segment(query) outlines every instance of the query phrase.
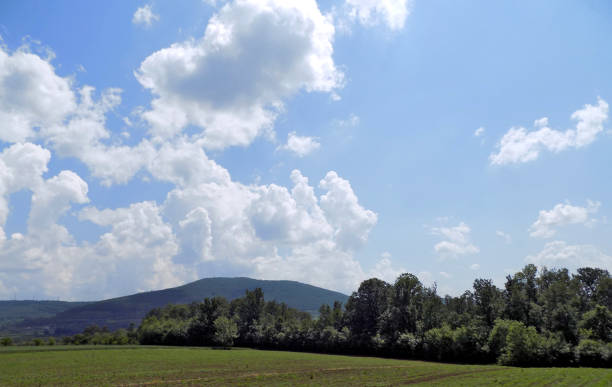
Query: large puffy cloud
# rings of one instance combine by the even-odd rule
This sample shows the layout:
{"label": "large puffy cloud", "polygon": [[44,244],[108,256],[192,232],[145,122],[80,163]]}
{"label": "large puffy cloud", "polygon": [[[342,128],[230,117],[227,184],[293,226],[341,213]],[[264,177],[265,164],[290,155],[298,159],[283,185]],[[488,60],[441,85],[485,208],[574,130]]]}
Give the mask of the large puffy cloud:
{"label": "large puffy cloud", "polygon": [[35,128],[61,123],[66,116],[75,108],[76,104],[69,79],[56,75],[53,67],[49,62],[30,52],[24,47],[11,54],[7,52],[0,45],[0,140],[8,142],[22,142],[32,139],[35,135]]}
{"label": "large puffy cloud", "polygon": [[600,98],[596,106],[588,104],[583,108],[573,113],[571,118],[577,121],[576,128],[560,131],[549,128],[547,118],[536,120],[534,125],[540,129],[529,131],[522,127],[513,127],[503,136],[497,146],[499,152],[490,154],[490,164],[499,165],[530,162],[537,159],[544,149],[555,153],[572,148],[581,148],[593,142],[604,129],[603,124],[607,120],[609,107],[607,102]]}
{"label": "large puffy cloud", "polygon": [[547,238],[554,236],[556,232],[555,228],[560,226],[572,224],[582,224],[589,225],[594,221],[590,216],[597,212],[601,204],[600,202],[587,201],[587,207],[574,206],[569,203],[559,203],[552,209],[548,211],[541,210],[537,219],[530,228],[530,234],[532,237]]}
{"label": "large puffy cloud", "polygon": [[457,226],[449,227],[431,227],[431,234],[439,236],[445,239],[434,245],[434,250],[443,258],[475,254],[479,252],[479,248],[472,243],[470,238],[471,228],[463,222],[460,222]]}
{"label": "large puffy cloud", "polygon": [[[52,297],[93,299],[170,286],[209,275],[248,275],[264,278],[299,280],[349,292],[372,273],[364,271],[353,255],[366,242],[378,216],[360,203],[349,182],[331,171],[317,184],[324,194],[316,195],[314,186],[297,170],[291,173],[292,186],[240,184],[232,179],[228,171],[207,156],[204,149],[248,144],[258,135],[269,133],[284,100],[301,91],[334,93],[342,84],[342,75],[332,60],[334,28],[329,17],[322,15],[314,1],[238,1],[222,7],[210,21],[202,38],[174,45],[150,55],[137,71],[138,80],[155,95],[151,109],[142,114],[150,132],[134,145],[127,145],[120,134],[107,129],[107,118],[121,102],[121,90],[112,88],[97,92],[92,86],[73,87],[69,79],[57,76],[50,62],[24,50],[0,55],[0,112],[8,129],[0,131],[0,140],[14,143],[0,153],[0,228],[4,225],[8,212],[8,195],[26,188],[33,193],[27,233],[6,238],[0,229],[0,295],[16,290],[21,294]],[[163,203],[137,202],[123,208],[98,209],[96,204],[79,211],[78,221],[95,223],[103,231],[96,241],[78,241],[63,224],[66,216],[89,201],[87,183],[70,170],[45,179],[50,155],[80,159],[103,184],[129,183],[140,170],[153,179],[174,185]],[[383,257],[373,270],[383,276],[396,272],[389,257]],[[199,126],[202,132],[187,136],[181,131],[191,125]]]}
{"label": "large puffy cloud", "polygon": [[301,90],[308,91],[331,92],[342,85],[342,74],[336,67],[332,58],[334,30],[333,23],[319,11],[315,0],[270,0],[264,1],[238,0],[225,6],[211,18],[202,38],[175,44],[154,53],[144,60],[136,74],[141,84],[156,96],[151,109],[143,113],[143,117],[152,125],[151,135],[161,137],[172,137],[191,124],[203,128],[202,143],[209,148],[222,148],[233,145],[248,145],[259,135],[270,131],[284,99]]}
{"label": "large puffy cloud", "polygon": [[[205,276],[220,263],[226,271],[245,273],[261,278],[282,278],[298,280],[345,291],[352,290],[366,275],[361,266],[353,257],[354,252],[365,242],[371,229],[376,222],[376,214],[362,207],[348,182],[331,171],[318,185],[327,192],[319,197],[315,195],[314,188],[298,170],[291,172],[292,189],[277,185],[244,185],[228,179],[223,180],[209,179],[203,174],[197,175],[200,179],[170,192],[164,206],[164,214],[171,224],[178,226],[182,249],[178,259],[182,261],[198,261],[201,276]],[[379,267],[386,272],[392,267],[389,258]]]}
{"label": "large puffy cloud", "polygon": [[15,144],[3,150],[0,154],[0,241],[5,239],[3,228],[9,213],[8,200],[10,194],[17,192],[23,189],[33,189],[43,184],[42,174],[47,171],[47,167],[50,157],[50,152],[37,145],[29,143],[23,144]]}
{"label": "large puffy cloud", "polygon": [[118,136],[113,137],[111,133],[106,127],[106,115],[121,103],[120,89],[112,88],[103,91],[98,100],[94,99],[94,87],[85,86],[79,90],[80,99],[78,105],[64,123],[41,128],[40,137],[48,144],[62,157],[74,157],[79,159],[87,165],[93,175],[100,179],[106,186],[115,183],[127,183],[139,170],[147,165],[154,156],[154,148],[149,141],[144,140],[136,146],[132,147],[115,143],[108,145],[104,142],[111,140],[119,140]]}
{"label": "large puffy cloud", "polygon": [[[88,166],[93,174],[107,184],[128,182],[136,172],[146,165],[152,154],[152,147],[148,141],[143,141],[138,147],[128,147],[119,143],[121,137],[112,134],[105,126],[107,113],[113,110],[121,101],[119,89],[112,88],[103,91],[98,99],[94,98],[94,88],[86,85],[75,91],[70,80],[57,75],[54,68],[49,61],[23,48],[9,54],[0,46],[0,140],[10,143],[31,142],[43,142],[60,156],[78,158]],[[112,145],[105,144],[110,141]]]}
{"label": "large puffy cloud", "polygon": [[532,263],[540,266],[555,267],[564,267],[573,270],[580,267],[597,267],[609,270],[612,270],[612,257],[602,252],[596,247],[592,245],[570,245],[563,241],[553,241],[546,244],[543,250],[536,254],[527,256],[525,260],[528,263]]}

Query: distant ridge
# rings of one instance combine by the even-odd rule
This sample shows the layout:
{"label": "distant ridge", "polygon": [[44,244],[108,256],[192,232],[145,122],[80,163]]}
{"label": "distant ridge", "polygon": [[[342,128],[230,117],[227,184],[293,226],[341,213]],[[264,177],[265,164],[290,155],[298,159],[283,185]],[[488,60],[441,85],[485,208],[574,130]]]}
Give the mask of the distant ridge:
{"label": "distant ridge", "polygon": [[54,317],[24,320],[16,328],[26,331],[35,331],[47,330],[48,334],[57,336],[70,335],[81,332],[84,328],[92,324],[100,326],[105,326],[112,330],[122,328],[126,328],[132,323],[138,325],[146,313],[152,309],[170,304],[184,304],[202,300],[207,297],[222,296],[229,300],[242,297],[247,289],[252,290],[259,287],[263,290],[265,299],[269,301],[285,302],[288,306],[307,312],[316,313],[322,304],[332,305],[334,301],[346,302],[348,295],[295,281],[269,280],[259,280],[243,277],[233,278],[217,277],[203,279],[177,287],[162,290],[146,292],[90,303],[65,310],[58,313]]}

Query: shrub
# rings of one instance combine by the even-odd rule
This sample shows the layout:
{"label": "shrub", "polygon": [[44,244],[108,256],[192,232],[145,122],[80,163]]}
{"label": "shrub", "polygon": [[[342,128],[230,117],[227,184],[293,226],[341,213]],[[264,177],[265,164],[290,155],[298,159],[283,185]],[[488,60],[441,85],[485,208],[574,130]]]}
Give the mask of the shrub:
{"label": "shrub", "polygon": [[447,360],[451,358],[454,344],[453,332],[449,325],[446,324],[441,327],[432,329],[426,332],[424,338],[424,350],[427,357],[439,360]]}
{"label": "shrub", "polygon": [[217,344],[224,346],[232,346],[234,341],[238,336],[238,329],[237,325],[234,321],[227,318],[228,317],[221,316],[214,320],[214,324],[215,330],[214,339]]}
{"label": "shrub", "polygon": [[13,343],[12,339],[9,337],[5,337],[0,340],[0,345],[5,346],[11,346]]}
{"label": "shrub", "polygon": [[599,367],[612,366],[612,344],[607,345],[600,341],[589,339],[585,339],[580,341],[575,350],[576,359],[581,366]]}
{"label": "shrub", "polygon": [[499,363],[505,365],[530,366],[538,365],[542,360],[544,352],[543,340],[534,327],[526,327],[522,322],[512,321],[509,326],[508,333],[506,337],[506,344],[499,359]]}

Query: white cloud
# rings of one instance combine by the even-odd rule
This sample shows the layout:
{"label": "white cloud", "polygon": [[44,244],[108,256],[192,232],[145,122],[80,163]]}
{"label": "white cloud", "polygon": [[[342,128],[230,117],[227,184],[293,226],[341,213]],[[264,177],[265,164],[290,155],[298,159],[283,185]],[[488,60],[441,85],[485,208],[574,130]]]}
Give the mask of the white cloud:
{"label": "white cloud", "polygon": [[379,260],[376,264],[374,268],[367,273],[367,277],[372,278],[378,278],[383,280],[391,284],[395,282],[398,277],[402,274],[407,272],[406,268],[394,268],[391,258],[391,254],[387,252],[384,252]]}
{"label": "white cloud", "polygon": [[539,213],[538,219],[534,222],[530,228],[530,236],[541,238],[549,238],[555,235],[556,231],[555,228],[561,226],[573,224],[583,224],[588,226],[595,221],[589,215],[596,213],[599,209],[601,203],[588,200],[586,207],[573,206],[569,203],[561,203],[556,205],[553,209],[548,211],[542,209]]}
{"label": "white cloud", "polygon": [[512,241],[512,239],[510,235],[502,231],[498,230],[496,231],[496,235],[504,240],[506,244],[510,244]]}
{"label": "white cloud", "polygon": [[446,272],[442,271],[438,273],[443,277],[447,279],[452,278],[452,275]]}
{"label": "white cloud", "polygon": [[334,171],[330,171],[320,183],[319,186],[328,191],[320,199],[320,204],[330,223],[335,229],[335,237],[339,244],[348,249],[353,249],[361,246],[366,242],[369,232],[377,222],[377,215],[373,212],[364,208],[358,203],[358,199],[351,187],[349,181],[341,178]]}
{"label": "white cloud", "polygon": [[573,113],[571,118],[577,121],[576,128],[563,131],[554,130],[548,127],[548,118],[543,118],[535,121],[535,126],[540,128],[531,132],[522,127],[513,127],[505,134],[497,145],[498,152],[490,154],[490,162],[494,165],[500,165],[529,162],[537,159],[544,149],[555,153],[572,148],[581,148],[595,141],[599,133],[604,130],[603,123],[608,119],[608,103],[599,97],[597,106],[587,104],[584,108]]}
{"label": "white cloud", "polygon": [[57,76],[53,67],[49,62],[30,52],[25,46],[11,54],[5,51],[0,44],[0,141],[11,142],[22,142],[30,140],[36,135],[34,128],[61,123],[68,113],[74,110],[76,104],[69,79]]}
{"label": "white cloud", "polygon": [[534,127],[545,127],[549,125],[549,121],[547,117],[543,117],[534,121]]}
{"label": "white cloud", "polygon": [[153,22],[159,20],[159,16],[155,14],[152,10],[151,5],[147,4],[137,9],[134,14],[132,20],[133,23],[143,25],[148,27],[152,25]]}
{"label": "white cloud", "polygon": [[175,44],[154,53],[144,60],[136,73],[138,81],[155,95],[151,109],[141,114],[151,125],[151,135],[164,138],[174,136],[191,123],[204,131],[196,137],[206,148],[217,149],[235,145],[247,146],[258,136],[271,132],[274,121],[283,108],[283,100],[302,90],[309,92],[332,92],[342,86],[343,75],[336,67],[332,58],[334,27],[328,18],[321,14],[314,0],[268,0],[264,1],[239,0],[224,6],[210,19],[203,38]]}
{"label": "white cloud", "polygon": [[[353,254],[365,244],[378,216],[360,203],[349,181],[330,170],[319,183],[321,195],[298,170],[291,172],[292,186],[244,184],[233,181],[228,171],[207,156],[204,149],[248,144],[257,136],[269,132],[285,98],[301,91],[334,93],[342,84],[342,75],[332,60],[334,28],[328,17],[321,14],[314,1],[238,1],[223,7],[211,20],[202,39],[176,44],[152,54],[140,65],[138,80],[155,95],[151,109],[142,114],[151,130],[137,143],[128,143],[129,138],[107,129],[107,119],[121,103],[121,89],[111,88],[97,92],[90,86],[75,87],[68,78],[59,77],[49,62],[23,49],[10,54],[0,49],[0,140],[10,143],[0,154],[0,298],[16,288],[22,294],[69,298],[96,299],[175,285],[217,273],[300,280],[343,291],[352,291],[362,280],[375,273],[388,279],[400,272],[385,255],[371,271],[364,271]],[[112,209],[97,208],[97,203],[79,211],[88,200],[88,183],[72,171],[63,171],[49,178],[44,177],[51,157],[78,158],[103,185],[128,184],[140,170],[146,179],[170,183],[172,187],[163,203],[139,202]],[[33,192],[27,232],[6,237],[2,228],[9,213],[8,196],[23,189]],[[64,217],[74,217],[74,210],[79,214],[75,221],[92,222],[103,229],[102,235],[95,241],[78,241],[62,223]],[[186,125],[199,125],[203,131],[189,136],[181,132]],[[352,115],[349,123],[356,126],[358,118]]]}
{"label": "white cloud", "polygon": [[555,267],[564,267],[573,270],[580,267],[597,267],[609,270],[612,270],[612,257],[601,252],[597,247],[590,245],[569,245],[563,241],[553,241],[546,244],[543,250],[537,254],[527,256],[525,260],[528,263],[532,263],[540,266]]}
{"label": "white cloud", "polygon": [[479,128],[475,130],[474,135],[475,137],[479,137],[483,135],[485,131],[485,128],[483,127],[479,127]]}
{"label": "white cloud", "polygon": [[406,18],[409,16],[411,9],[411,0],[345,0],[343,8],[347,18],[352,21],[356,21],[365,26],[371,26],[381,24],[385,25],[392,30],[399,30],[404,27]]}
{"label": "white cloud", "polygon": [[299,136],[294,132],[290,132],[288,135],[287,143],[279,148],[280,149],[291,151],[299,157],[303,157],[320,148],[320,143],[313,137],[303,136]]}
{"label": "white cloud", "polygon": [[460,222],[459,225],[452,227],[431,227],[431,234],[441,236],[444,240],[438,243],[434,246],[434,250],[443,258],[456,257],[463,255],[469,255],[479,253],[479,248],[473,244],[470,239],[471,228],[463,222]]}
{"label": "white cloud", "polygon": [[470,264],[470,269],[473,270],[478,270],[480,269],[480,265],[476,263],[475,263],[471,265]]}
{"label": "white cloud", "polygon": [[43,173],[47,171],[47,165],[51,156],[49,151],[44,149],[40,146],[29,143],[23,144],[14,144],[9,147],[4,149],[0,154],[0,242],[6,238],[3,229],[9,213],[9,208],[8,203],[9,195],[24,189],[28,189],[32,190],[42,185],[43,181],[42,177]]}

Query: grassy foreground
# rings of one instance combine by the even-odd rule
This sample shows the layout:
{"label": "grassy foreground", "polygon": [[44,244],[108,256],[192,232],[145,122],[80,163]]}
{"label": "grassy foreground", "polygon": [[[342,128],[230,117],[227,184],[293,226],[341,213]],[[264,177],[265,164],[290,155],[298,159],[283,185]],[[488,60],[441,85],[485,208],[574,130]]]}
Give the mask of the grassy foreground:
{"label": "grassy foreground", "polygon": [[163,347],[148,347],[140,346],[128,347],[76,346],[70,347],[57,346],[53,347],[10,347],[0,350],[0,385],[228,385],[369,385],[373,386],[406,385],[463,385],[467,386],[490,385],[525,385],[612,386],[612,370],[583,368],[532,368],[528,369],[485,365],[458,365],[416,361],[272,351],[262,351],[246,349],[216,350],[205,348]]}

